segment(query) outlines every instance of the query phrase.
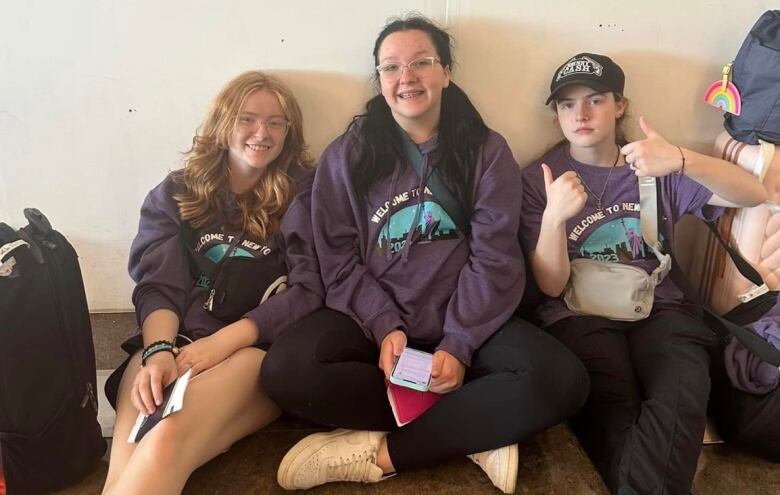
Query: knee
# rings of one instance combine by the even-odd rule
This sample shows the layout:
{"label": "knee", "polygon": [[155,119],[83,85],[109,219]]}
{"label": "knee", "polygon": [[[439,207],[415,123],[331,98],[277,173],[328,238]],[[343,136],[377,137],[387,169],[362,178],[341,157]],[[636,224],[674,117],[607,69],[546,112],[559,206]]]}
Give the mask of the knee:
{"label": "knee", "polygon": [[143,461],[144,465],[155,468],[148,472],[155,472],[161,469],[167,470],[175,466],[175,463],[182,458],[183,440],[187,432],[182,430],[173,417],[166,419],[161,421],[150,431],[146,435],[133,453],[133,457]]}
{"label": "knee", "polygon": [[239,349],[230,355],[229,359],[234,362],[243,369],[256,369],[259,371],[266,356],[266,351],[256,347],[245,347],[240,349]]}
{"label": "knee", "polygon": [[283,409],[288,410],[295,405],[296,397],[305,393],[317,381],[318,369],[318,364],[315,358],[292,341],[281,340],[271,346],[262,363],[260,373],[261,386],[266,394]]}
{"label": "knee", "polygon": [[567,418],[572,416],[578,412],[585,404],[588,398],[590,391],[590,381],[588,373],[583,363],[571,353],[570,360],[571,360],[565,372],[557,379],[561,390],[565,391],[564,397],[569,398],[566,402],[566,409],[564,413]]}
{"label": "knee", "polygon": [[586,368],[579,358],[563,345],[556,341],[557,344],[538,371],[540,384],[547,393],[554,393],[558,399],[556,402],[560,408],[558,412],[561,420],[565,420],[577,413],[585,404],[590,392],[590,379]]}
{"label": "knee", "polygon": [[558,423],[572,416],[584,405],[590,391],[590,381],[587,370],[578,357],[564,345],[548,333],[521,320],[514,320],[505,328],[506,334],[500,344],[493,349],[498,354],[483,356],[487,359],[500,358],[507,350],[511,350],[513,366],[521,381],[530,386],[536,396],[543,399],[548,408],[548,415]]}
{"label": "knee", "polygon": [[264,389],[271,398],[284,407],[285,399],[297,396],[305,390],[315,389],[323,372],[323,367],[331,360],[327,352],[321,349],[329,340],[328,330],[353,322],[348,316],[330,309],[323,309],[310,314],[299,321],[277,338],[268,350],[261,367],[261,382]]}
{"label": "knee", "polygon": [[284,347],[274,344],[267,353],[262,363],[260,373],[261,382],[263,390],[275,401],[279,404],[280,398],[284,397],[284,392],[289,386],[292,365],[294,358]]}
{"label": "knee", "polygon": [[[704,349],[683,350],[671,350],[666,359],[655,359],[652,364],[654,371],[645,392],[648,399],[658,399],[668,403],[673,407],[695,411],[705,411],[711,388],[711,382],[709,362],[704,355]],[[691,358],[696,355],[696,359]]]}
{"label": "knee", "polygon": [[488,352],[481,357],[486,360],[512,362],[511,367],[522,381],[531,386],[537,396],[545,399],[550,409],[549,414],[560,420],[564,420],[573,415],[586,403],[590,389],[590,382],[587,370],[579,358],[563,344],[545,331],[519,319],[513,319],[502,329],[503,333]]}
{"label": "knee", "polygon": [[709,399],[711,388],[711,380],[708,368],[701,366],[696,369],[683,369],[679,370],[679,377],[676,394],[680,409],[687,409],[692,413],[698,415],[705,415]]}

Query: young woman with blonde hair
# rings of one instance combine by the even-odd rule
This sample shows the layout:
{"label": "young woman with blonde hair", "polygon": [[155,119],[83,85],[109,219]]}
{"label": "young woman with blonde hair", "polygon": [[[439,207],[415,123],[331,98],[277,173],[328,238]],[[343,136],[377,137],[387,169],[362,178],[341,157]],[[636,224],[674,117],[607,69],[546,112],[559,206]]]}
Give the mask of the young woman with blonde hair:
{"label": "young woman with blonde hair", "polygon": [[[260,368],[267,348],[290,324],[322,305],[322,288],[310,240],[309,196],[313,170],[303,137],[302,116],[294,96],[280,80],[258,71],[249,71],[233,79],[220,92],[194,138],[184,169],[172,172],[148,194],[142,207],[139,230],[130,250],[129,272],[137,284],[132,296],[140,329],[121,346],[131,355],[109,379],[105,391],[117,410],[110,466],[103,494],[179,494],[192,471],[275,419],[280,411],[260,387]],[[193,377],[185,394],[183,409],[163,419],[136,444],[126,441],[139,413],[150,415],[160,406],[164,387],[191,368]],[[256,273],[273,274],[264,279]]]}

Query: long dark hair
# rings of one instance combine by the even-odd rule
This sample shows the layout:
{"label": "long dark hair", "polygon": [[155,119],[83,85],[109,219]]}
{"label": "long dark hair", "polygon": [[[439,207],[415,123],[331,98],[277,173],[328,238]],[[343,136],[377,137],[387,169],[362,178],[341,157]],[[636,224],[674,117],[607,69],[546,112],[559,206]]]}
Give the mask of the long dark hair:
{"label": "long dark hair", "polygon": [[[465,93],[451,81],[449,86],[443,90],[438,135],[438,159],[431,165],[438,169],[444,181],[459,200],[465,211],[471,211],[474,163],[480,147],[486,138],[488,130],[482,118]],[[361,122],[358,129],[360,145],[358,159],[349,163],[352,185],[358,197],[364,198],[371,187],[379,180],[391,174],[399,161],[404,161],[400,130],[381,92],[366,103],[366,113],[355,117],[349,127]],[[383,28],[376,40],[373,52],[375,65],[379,64],[378,53],[382,43],[388,35],[400,31],[417,30],[425,32],[431,39],[443,68],[451,68],[453,61],[450,35],[423,16],[416,15],[411,17],[392,21]],[[373,76],[378,82],[378,72]]]}

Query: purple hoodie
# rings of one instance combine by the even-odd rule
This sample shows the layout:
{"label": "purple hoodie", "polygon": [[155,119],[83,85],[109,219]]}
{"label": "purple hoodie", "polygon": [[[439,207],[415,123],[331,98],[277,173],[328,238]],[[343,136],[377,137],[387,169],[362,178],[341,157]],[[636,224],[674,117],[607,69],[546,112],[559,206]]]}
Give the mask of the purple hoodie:
{"label": "purple hoodie", "polygon": [[[780,384],[780,369],[762,360],[746,348],[737,338],[730,336],[724,351],[725,368],[732,384],[736,388],[751,394],[765,394],[777,389]],[[776,348],[780,349],[780,299],[778,299],[772,308],[755,322],[744,326],[766,340]]]}
{"label": "purple hoodie", "polygon": [[[132,295],[139,327],[151,312],[163,308],[170,309],[179,315],[182,327],[179,331],[193,340],[212,334],[223,327],[225,323],[213,317],[202,308],[207,295],[204,285],[195,280],[190,269],[189,258],[179,234],[179,218],[177,205],[172,196],[183,189],[183,184],[176,180],[177,172],[173,172],[148,194],[142,206],[138,233],[132,244],[129,262],[129,273],[137,284]],[[266,347],[292,323],[322,306],[323,292],[311,235],[310,198],[313,171],[297,168],[290,171],[298,189],[295,197],[282,219],[280,233],[270,239],[263,240],[246,238],[236,250],[240,255],[266,258],[267,262],[285,265],[288,275],[287,288],[264,301],[245,315],[257,324],[260,334],[257,344]],[[223,231],[222,227],[230,222],[218,222],[196,230],[196,250],[217,262],[229,246],[229,237],[241,232]],[[241,214],[235,195],[229,192],[224,195],[225,210],[222,217],[227,220],[239,218]],[[138,344],[138,331],[122,346],[130,352],[134,351]]]}
{"label": "purple hoodie", "polygon": [[[475,182],[470,236],[464,236],[409,164],[399,165],[393,174],[375,183],[364,200],[356,197],[349,176],[348,161],[356,159],[359,149],[357,125],[353,126],[327,148],[320,159],[312,195],[312,214],[315,243],[326,291],[326,305],[347,314],[360,324],[368,338],[379,344],[390,331],[399,328],[415,343],[437,345],[469,366],[472,355],[511,315],[519,303],[525,283],[524,263],[517,237],[521,199],[521,175],[507,143],[499,134],[490,131],[479,152],[475,166]],[[423,158],[423,170],[427,170],[435,157],[438,138],[433,138],[419,145]]]}
{"label": "purple hoodie", "polygon": [[[736,338],[731,336],[724,350],[724,359],[726,371],[733,386],[738,389],[748,393],[760,395],[766,394],[776,389],[780,383],[780,369],[762,360],[750,351]],[[780,349],[780,316],[775,316],[777,304],[770,313],[753,323],[745,326],[750,329],[775,347]]]}

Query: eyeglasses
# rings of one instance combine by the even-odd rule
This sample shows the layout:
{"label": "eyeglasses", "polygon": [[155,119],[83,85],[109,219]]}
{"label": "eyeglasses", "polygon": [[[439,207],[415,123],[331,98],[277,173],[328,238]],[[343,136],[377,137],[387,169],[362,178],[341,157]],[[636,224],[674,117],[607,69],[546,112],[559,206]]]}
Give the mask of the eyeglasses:
{"label": "eyeglasses", "polygon": [[442,63],[435,57],[432,56],[428,57],[422,57],[405,64],[393,62],[388,63],[377,66],[376,68],[381,78],[389,82],[397,81],[401,77],[404,67],[408,69],[419,77],[428,77],[432,72],[433,68],[436,63]]}
{"label": "eyeglasses", "polygon": [[282,134],[286,133],[291,125],[287,120],[275,118],[265,121],[253,116],[244,114],[239,114],[236,119],[236,123],[237,127],[247,130],[250,129],[257,130],[261,125],[264,126],[269,133]]}

